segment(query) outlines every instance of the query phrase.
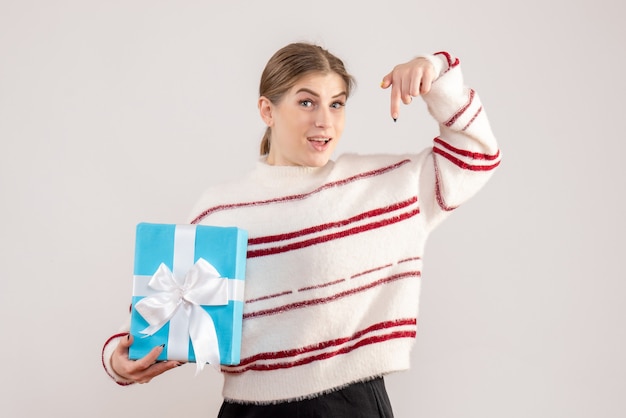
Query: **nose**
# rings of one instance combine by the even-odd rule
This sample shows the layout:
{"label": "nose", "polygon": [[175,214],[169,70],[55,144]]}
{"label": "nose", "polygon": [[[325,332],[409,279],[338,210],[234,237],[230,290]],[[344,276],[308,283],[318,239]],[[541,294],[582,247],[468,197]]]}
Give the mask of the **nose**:
{"label": "nose", "polygon": [[318,110],[315,114],[315,127],[321,128],[325,128],[330,126],[331,124],[331,118],[330,109],[324,107],[319,109]]}

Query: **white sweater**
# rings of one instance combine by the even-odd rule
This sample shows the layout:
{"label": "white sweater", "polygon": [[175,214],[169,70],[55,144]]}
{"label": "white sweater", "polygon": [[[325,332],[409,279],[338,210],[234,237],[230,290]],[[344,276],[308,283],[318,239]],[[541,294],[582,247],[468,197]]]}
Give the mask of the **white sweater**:
{"label": "white sweater", "polygon": [[[500,162],[500,153],[477,94],[464,85],[458,61],[443,52],[430,57],[440,74],[424,99],[441,129],[432,146],[418,154],[361,156],[344,155],[320,168],[271,166],[261,159],[252,173],[243,179],[207,190],[195,206],[193,223],[222,226],[237,226],[247,230],[249,235],[241,359],[239,366],[221,366],[225,376],[223,397],[238,402],[266,403],[307,398],[359,381],[409,368],[409,353],[415,341],[423,254],[426,238],[436,225],[483,186]],[[103,364],[119,383],[125,383],[110,370],[109,360],[114,338],[108,341],[103,351]]]}

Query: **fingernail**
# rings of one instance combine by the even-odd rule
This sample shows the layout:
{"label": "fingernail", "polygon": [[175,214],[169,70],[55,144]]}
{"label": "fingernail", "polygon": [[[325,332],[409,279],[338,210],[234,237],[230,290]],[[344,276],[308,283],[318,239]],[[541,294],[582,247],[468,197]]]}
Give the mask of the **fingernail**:
{"label": "fingernail", "polygon": [[393,119],[394,123],[397,122],[397,118],[394,117]]}
{"label": "fingernail", "polygon": [[385,83],[384,80],[383,80],[380,85],[381,88],[384,88]]}

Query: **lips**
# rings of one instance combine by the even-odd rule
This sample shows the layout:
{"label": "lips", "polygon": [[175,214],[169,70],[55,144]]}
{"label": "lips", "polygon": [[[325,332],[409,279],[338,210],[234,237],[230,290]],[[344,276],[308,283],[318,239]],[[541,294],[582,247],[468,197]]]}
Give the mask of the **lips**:
{"label": "lips", "polygon": [[332,138],[326,137],[311,137],[307,138],[309,142],[313,147],[315,149],[318,151],[323,151],[327,148],[327,144],[332,140]]}
{"label": "lips", "polygon": [[311,137],[307,139],[311,142],[317,142],[327,144],[331,139],[332,138],[326,137]]}
{"label": "lips", "polygon": [[318,152],[321,152],[326,151],[327,147],[328,149],[328,143],[333,139],[326,136],[314,136],[316,137],[311,137],[307,138],[312,147]]}

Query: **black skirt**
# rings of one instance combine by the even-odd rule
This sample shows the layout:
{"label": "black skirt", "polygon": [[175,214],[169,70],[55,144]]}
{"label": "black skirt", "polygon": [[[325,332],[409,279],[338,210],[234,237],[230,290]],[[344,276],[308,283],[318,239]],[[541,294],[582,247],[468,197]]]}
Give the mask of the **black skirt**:
{"label": "black skirt", "polygon": [[390,402],[385,387],[383,378],[377,378],[369,381],[356,383],[339,390],[308,399],[264,405],[248,404],[241,404],[225,401],[220,410],[218,418],[279,418],[283,417],[296,418],[392,418],[393,414]]}

